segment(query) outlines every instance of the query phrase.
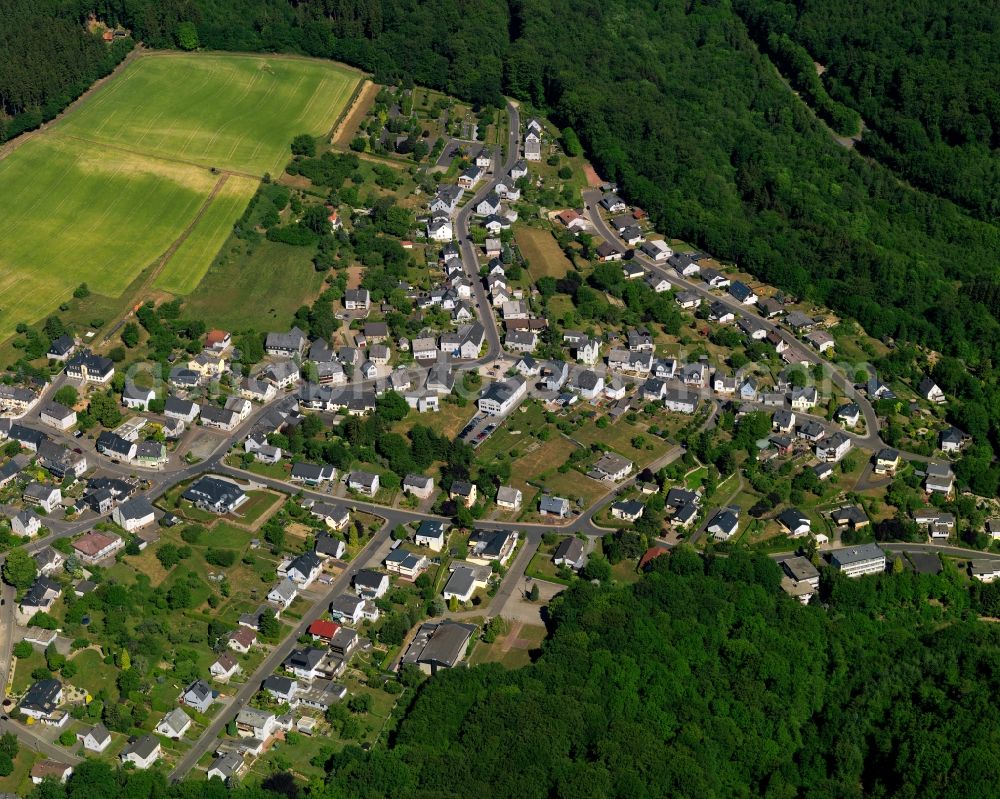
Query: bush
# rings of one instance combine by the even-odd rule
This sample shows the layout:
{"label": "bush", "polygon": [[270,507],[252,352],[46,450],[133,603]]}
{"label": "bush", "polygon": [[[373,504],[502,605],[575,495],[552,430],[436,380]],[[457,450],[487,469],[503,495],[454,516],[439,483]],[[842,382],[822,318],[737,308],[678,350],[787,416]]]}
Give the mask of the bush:
{"label": "bush", "polygon": [[210,548],[205,552],[205,559],[209,564],[225,568],[231,566],[236,562],[237,554],[234,550]]}
{"label": "bush", "polygon": [[21,659],[30,657],[33,651],[33,648],[31,644],[25,641],[21,641],[14,647],[13,652],[14,657]]}

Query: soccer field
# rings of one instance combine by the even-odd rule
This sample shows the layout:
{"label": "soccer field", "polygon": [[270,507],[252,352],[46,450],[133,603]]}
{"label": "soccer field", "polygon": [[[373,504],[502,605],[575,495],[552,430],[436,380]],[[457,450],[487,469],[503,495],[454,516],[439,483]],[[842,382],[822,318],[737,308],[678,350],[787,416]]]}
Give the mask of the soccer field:
{"label": "soccer field", "polygon": [[194,54],[142,56],[49,129],[22,144],[0,162],[0,340],[8,337],[20,322],[36,323],[52,312],[84,281],[95,292],[116,299],[147,267],[163,265],[152,285],[181,295],[195,290],[255,189],[258,179],[233,172],[256,176],[281,170],[289,156],[289,141],[300,132],[323,134],[333,126],[360,77],[330,62],[288,58]]}
{"label": "soccer field", "polygon": [[276,57],[208,54],[167,54],[140,58],[120,76],[101,87],[86,104],[68,117],[59,127],[60,133],[148,154],[189,161],[202,166],[244,172],[259,176],[268,171],[278,173],[289,158],[289,142],[297,133],[323,134],[329,131],[359,81],[359,75],[329,62]]}

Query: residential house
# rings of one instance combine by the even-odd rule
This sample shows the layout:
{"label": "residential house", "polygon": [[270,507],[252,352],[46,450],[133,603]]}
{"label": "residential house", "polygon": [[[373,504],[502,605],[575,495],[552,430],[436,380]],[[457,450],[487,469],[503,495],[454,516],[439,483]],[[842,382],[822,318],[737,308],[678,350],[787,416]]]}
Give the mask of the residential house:
{"label": "residential house", "polygon": [[864,529],[870,522],[864,510],[860,506],[854,505],[846,505],[832,511],[830,515],[831,520],[839,527],[847,527],[853,530]]}
{"label": "residential house", "polygon": [[477,630],[475,625],[446,620],[439,622],[427,622],[421,625],[401,660],[401,666],[413,662],[424,672],[431,675],[444,668],[453,668],[464,660],[470,640]]}
{"label": "residential house", "polygon": [[737,531],[739,522],[739,508],[735,506],[731,506],[722,509],[716,513],[709,523],[706,531],[711,534],[716,541],[727,541],[731,539]]}
{"label": "residential house", "polygon": [[744,305],[753,305],[757,303],[758,297],[754,291],[746,284],[741,281],[737,280],[730,283],[728,287],[729,294],[739,302]]}
{"label": "residential house", "polygon": [[270,355],[280,357],[297,358],[301,356],[309,342],[303,331],[296,326],[286,333],[278,333],[272,332],[267,334],[265,342],[265,351]]}
{"label": "residential house", "polygon": [[256,642],[257,638],[256,632],[248,627],[240,625],[238,628],[230,633],[227,638],[227,646],[232,650],[242,654],[247,654]]}
{"label": "residential house", "polygon": [[542,515],[556,516],[560,518],[565,518],[569,513],[570,509],[568,500],[564,498],[547,495],[543,495],[540,500],[539,511]]}
{"label": "residential house", "polygon": [[336,478],[336,469],[332,465],[326,464],[314,464],[300,461],[293,464],[290,476],[291,482],[299,482],[309,486],[315,486],[332,481]]}
{"label": "residential house", "polygon": [[242,707],[235,718],[237,735],[242,738],[251,738],[261,741],[266,741],[279,729],[278,717],[273,712],[252,707]]}
{"label": "residential house", "polygon": [[790,402],[792,409],[798,411],[807,411],[813,408],[818,404],[819,398],[817,389],[812,386],[793,389],[791,393]]}
{"label": "residential house", "polygon": [[672,250],[663,240],[653,239],[644,242],[640,248],[646,256],[657,262],[668,261],[673,254]]}
{"label": "residential house", "polygon": [[519,537],[517,531],[505,530],[476,530],[469,537],[469,560],[474,563],[487,564],[498,562],[502,565],[506,563],[513,553]]}
{"label": "residential house", "polygon": [[427,499],[434,493],[434,479],[423,475],[413,474],[408,474],[404,479],[402,485],[403,491],[421,499]]}
{"label": "residential house", "polygon": [[191,718],[186,714],[182,708],[178,707],[165,714],[155,728],[156,733],[175,740],[182,738],[192,724]]}
{"label": "residential house", "polygon": [[49,402],[40,410],[40,422],[61,431],[67,430],[76,424],[77,416],[75,411],[60,404],[55,402]]}
{"label": "residential house", "polygon": [[52,341],[46,356],[50,360],[64,362],[72,355],[76,348],[76,343],[74,338],[67,334],[65,334]]}
{"label": "residential house", "polygon": [[116,506],[112,513],[112,520],[126,531],[131,533],[153,523],[155,519],[155,512],[153,506],[145,496],[136,496]]}
{"label": "residential house", "polygon": [[604,388],[604,378],[593,371],[589,370],[580,370],[573,377],[569,384],[569,388],[577,393],[585,400],[594,400],[600,395]]}
{"label": "residential house", "polygon": [[369,569],[363,569],[354,576],[354,587],[359,596],[368,599],[378,599],[385,595],[388,590],[390,583],[389,575]]}
{"label": "residential house", "polygon": [[137,444],[111,431],[104,431],[98,436],[95,446],[98,452],[104,455],[113,461],[120,462],[131,462],[135,458],[137,451]]}
{"label": "residential house", "polygon": [[496,499],[496,504],[501,508],[506,510],[519,511],[523,500],[522,493],[519,489],[509,486],[500,486],[497,492]]}
{"label": "residential house", "polygon": [[824,330],[818,330],[810,333],[805,336],[806,341],[810,343],[820,354],[825,353],[835,347],[835,341],[832,335]]}
{"label": "residential house", "polygon": [[967,439],[966,434],[954,426],[950,426],[939,433],[939,448],[945,453],[950,454],[960,451]]}
{"label": "residential house", "polygon": [[445,600],[450,601],[454,599],[461,603],[469,602],[477,589],[486,587],[487,581],[480,570],[472,566],[456,562],[452,562],[449,567],[451,572],[442,592]]}
{"label": "residential house", "polygon": [[203,509],[219,514],[233,513],[249,498],[237,484],[221,478],[209,475],[204,475],[188,488],[182,495],[184,499]]}
{"label": "residential house", "polygon": [[817,459],[827,462],[839,462],[851,449],[854,443],[844,432],[838,431],[817,442],[815,450]]}
{"label": "residential house", "polygon": [[466,507],[472,507],[475,503],[477,499],[477,488],[476,484],[468,481],[459,481],[457,480],[453,482],[449,492],[449,498],[464,505]]}
{"label": "residential house", "polygon": [[947,496],[952,493],[954,486],[954,474],[949,463],[933,462],[928,463],[926,467],[925,490],[929,493],[940,493]]}
{"label": "residential house", "polygon": [[205,713],[214,701],[215,695],[208,683],[204,680],[198,679],[188,685],[181,694],[178,700],[180,704],[193,709],[201,713]]}
{"label": "residential house", "polygon": [[944,392],[929,376],[925,376],[918,385],[917,389],[917,393],[926,400],[935,404],[942,404],[947,401]]}
{"label": "residential house", "polygon": [[123,763],[132,765],[137,769],[144,770],[149,768],[159,759],[161,752],[161,746],[159,740],[151,735],[147,734],[130,743],[118,756]]}
{"label": "residential house", "polygon": [[697,396],[686,391],[668,387],[663,398],[664,405],[669,411],[688,414],[693,414],[697,406],[698,400]]}
{"label": "residential house", "polygon": [[611,482],[616,482],[625,479],[631,472],[633,468],[633,462],[613,452],[605,451],[590,469],[600,479]]}
{"label": "residential house", "polygon": [[78,732],[77,737],[87,752],[101,753],[105,751],[112,741],[110,733],[103,723],[99,722],[84,732]]}
{"label": "residential house", "polygon": [[197,403],[171,395],[166,398],[164,406],[164,415],[169,418],[182,421],[190,425],[198,416],[200,412],[200,407]]}
{"label": "residential house", "polygon": [[349,289],[344,292],[344,306],[346,310],[368,310],[370,306],[370,294],[368,290],[363,288],[359,289]]}
{"label": "residential house", "polygon": [[384,560],[385,569],[393,574],[397,574],[413,581],[429,567],[429,560],[425,556],[409,551],[404,546],[398,546],[391,551]]}
{"label": "residential house", "polygon": [[21,714],[37,722],[51,726],[62,726],[69,718],[69,714],[59,709],[63,699],[63,690],[61,682],[55,679],[47,678],[36,682],[23,694],[18,707]]}
{"label": "residential house", "polygon": [[206,405],[201,410],[201,419],[203,426],[224,431],[232,431],[239,423],[239,415],[234,411],[213,405]]}
{"label": "residential house", "polygon": [[378,492],[380,485],[379,475],[363,471],[352,471],[348,477],[348,487],[350,490],[357,491],[368,496],[374,496]]}
{"label": "residential house", "polygon": [[786,531],[789,536],[794,538],[806,535],[811,531],[811,520],[796,508],[788,508],[778,514],[777,520]]}
{"label": "residential house", "polygon": [[267,595],[267,601],[280,611],[286,610],[290,606],[297,596],[299,591],[299,586],[291,579],[285,577],[271,588]]}
{"label": "residential house", "polygon": [[562,539],[555,551],[553,557],[553,561],[554,565],[568,568],[574,571],[579,571],[585,563],[586,559],[584,542],[574,536],[569,536]]}
{"label": "residential house", "polygon": [[[329,505],[324,502],[318,502],[308,510],[312,515],[324,522],[326,526],[334,530],[343,530],[351,519],[351,515],[343,505]],[[340,557],[339,554],[326,553],[333,557]],[[329,537],[327,533],[320,533],[320,535],[325,535]]]}
{"label": "residential house", "polygon": [[62,499],[61,489],[57,486],[33,482],[26,486],[23,492],[23,499],[26,505],[41,507],[47,513],[51,514],[60,506]]}
{"label": "residential house", "polygon": [[35,762],[30,771],[30,776],[32,784],[39,785],[46,781],[53,781],[61,784],[65,784],[74,771],[73,766],[60,762],[45,759]]}
{"label": "residential house", "polygon": [[611,505],[610,515],[614,518],[631,522],[635,522],[643,515],[644,509],[644,505],[640,502],[636,500],[620,500]]}
{"label": "residential house", "polygon": [[874,470],[875,474],[882,475],[895,475],[900,463],[900,452],[892,448],[884,448],[879,450],[875,457]]}

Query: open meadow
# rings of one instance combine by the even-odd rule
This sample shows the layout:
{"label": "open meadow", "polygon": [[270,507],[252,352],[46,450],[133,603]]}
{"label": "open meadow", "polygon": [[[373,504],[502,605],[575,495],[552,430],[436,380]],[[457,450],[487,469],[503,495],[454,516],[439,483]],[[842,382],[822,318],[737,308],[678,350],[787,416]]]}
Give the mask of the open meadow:
{"label": "open meadow", "polygon": [[260,56],[173,53],[139,58],[114,80],[102,86],[86,104],[72,113],[58,128],[61,133],[129,150],[195,163],[203,167],[244,172],[259,176],[266,172],[279,173],[287,160],[289,141],[298,133],[321,135],[329,131],[357,85],[360,75],[332,63],[316,60]]}
{"label": "open meadow", "polygon": [[289,155],[288,144],[299,133],[325,134],[334,124],[358,82],[359,75],[329,62],[292,58],[204,54],[166,54],[140,57],[51,127],[20,144],[0,162],[0,340],[10,336],[19,322],[36,323],[58,308],[82,282],[94,293],[116,301],[121,312],[149,287],[187,295],[198,286],[265,172],[279,171]]}

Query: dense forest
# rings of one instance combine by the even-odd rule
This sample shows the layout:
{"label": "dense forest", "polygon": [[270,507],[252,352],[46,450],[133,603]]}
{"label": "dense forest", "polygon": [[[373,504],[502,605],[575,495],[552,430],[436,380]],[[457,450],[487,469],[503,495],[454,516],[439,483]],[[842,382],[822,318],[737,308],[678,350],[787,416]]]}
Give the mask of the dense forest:
{"label": "dense forest", "polygon": [[0,0],[0,142],[7,140],[52,118],[96,80],[110,72],[133,47],[132,38],[125,36],[106,44],[99,35],[89,33],[81,23],[79,7],[60,5],[41,0]]}
{"label": "dense forest", "polygon": [[1000,216],[1000,160],[995,149],[1000,145],[1000,80],[995,67],[1000,59],[1000,9],[995,2],[970,3],[959,0],[823,0],[819,2],[787,2],[783,0],[736,0],[734,4],[757,41],[765,45],[773,36],[790,39],[828,69],[822,76],[831,93],[861,113],[868,127],[861,149],[898,171],[908,182],[958,202],[980,218],[996,221]]}
{"label": "dense forest", "polygon": [[[994,586],[970,590],[956,572],[933,577],[895,569],[897,573],[852,580],[824,571],[819,602],[805,607],[779,590],[780,568],[766,556],[741,553],[707,559],[684,546],[656,560],[639,583],[609,588],[579,581],[551,604],[550,634],[533,664],[512,672],[497,664],[442,672],[419,687],[387,746],[365,751],[355,747],[325,755],[326,781],[313,780],[307,794],[315,799],[381,799],[391,797],[530,799],[658,799],[662,797],[758,796],[776,799],[843,797],[992,797],[1000,780],[1000,736],[995,725],[1000,691],[1000,627],[977,620],[974,612],[996,612],[1000,593]],[[103,762],[80,765],[66,787],[46,781],[31,799],[134,799],[221,796],[222,785],[195,781],[169,787],[155,772],[114,772]],[[239,788],[236,799],[282,795],[294,799],[300,790],[277,775],[260,788]]]}

